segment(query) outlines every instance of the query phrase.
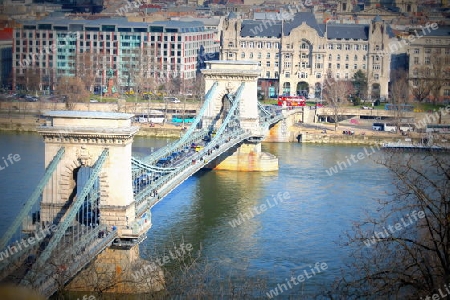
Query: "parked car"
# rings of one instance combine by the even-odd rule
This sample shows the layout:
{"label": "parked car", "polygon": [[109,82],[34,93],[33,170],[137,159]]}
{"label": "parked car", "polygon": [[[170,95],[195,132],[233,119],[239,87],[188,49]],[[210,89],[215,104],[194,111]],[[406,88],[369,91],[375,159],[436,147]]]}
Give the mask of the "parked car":
{"label": "parked car", "polygon": [[164,102],[179,103],[181,102],[178,98],[174,97],[164,97]]}

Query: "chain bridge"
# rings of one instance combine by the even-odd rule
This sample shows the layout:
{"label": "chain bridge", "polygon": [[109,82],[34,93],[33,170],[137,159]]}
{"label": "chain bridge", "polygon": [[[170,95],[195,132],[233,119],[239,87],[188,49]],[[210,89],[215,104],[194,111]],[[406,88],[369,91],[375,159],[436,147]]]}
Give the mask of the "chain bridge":
{"label": "chain bridge", "polygon": [[193,123],[184,132],[180,139],[144,157],[133,157],[131,150],[133,138],[138,129],[133,123],[131,114],[72,111],[51,111],[46,113],[47,123],[37,129],[45,141],[45,172],[38,185],[0,241],[0,250],[5,250],[9,256],[0,261],[0,280],[7,283],[28,286],[48,297],[64,287],[100,254],[111,249],[122,251],[138,248],[139,243],[145,239],[146,233],[151,227],[151,208],[190,176],[203,168],[246,170],[277,170],[278,158],[261,152],[261,142],[273,125],[300,111],[283,109],[276,106],[263,106],[257,100],[257,81],[260,71],[254,63],[248,62],[210,61],[202,72],[205,79],[205,100]]}

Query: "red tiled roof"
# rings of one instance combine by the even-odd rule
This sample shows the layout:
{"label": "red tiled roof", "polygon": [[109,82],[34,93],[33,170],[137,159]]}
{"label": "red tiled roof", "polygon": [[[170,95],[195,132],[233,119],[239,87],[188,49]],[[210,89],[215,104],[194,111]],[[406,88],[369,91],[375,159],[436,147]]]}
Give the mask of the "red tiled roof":
{"label": "red tiled roof", "polygon": [[12,40],[13,38],[13,29],[11,28],[5,28],[2,30],[0,30],[0,40],[4,40],[2,41],[8,40]]}

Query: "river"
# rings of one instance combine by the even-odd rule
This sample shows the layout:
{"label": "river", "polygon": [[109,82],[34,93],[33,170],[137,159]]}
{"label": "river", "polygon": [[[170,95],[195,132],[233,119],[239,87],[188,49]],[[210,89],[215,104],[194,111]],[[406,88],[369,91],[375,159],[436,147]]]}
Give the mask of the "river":
{"label": "river", "polygon": [[[191,244],[195,252],[201,249],[199,263],[213,263],[223,274],[247,280],[265,278],[267,292],[280,284],[286,283],[286,279],[307,272],[318,263],[325,263],[328,268],[285,291],[283,295],[302,295],[306,297],[331,284],[348,258],[349,249],[337,245],[342,234],[351,228],[351,223],[363,219],[363,209],[374,210],[376,205],[375,199],[385,197],[390,188],[391,177],[385,168],[374,163],[370,157],[353,161],[349,160],[350,154],[366,153],[378,150],[363,146],[313,145],[290,143],[263,144],[263,150],[279,157],[279,172],[261,172],[201,171],[190,178],[152,208],[152,227],[148,233],[148,237],[140,246],[141,256],[148,258],[160,255],[163,245]],[[3,234],[35,187],[43,173],[44,145],[40,136],[33,134],[16,134],[0,133],[0,157],[6,157],[10,154],[19,154],[20,160],[0,170],[0,207],[2,214],[0,221],[0,233]],[[135,138],[133,153],[137,156],[147,155],[153,149],[166,145],[170,140],[158,138]],[[340,161],[342,168],[330,175],[328,169],[335,166]],[[347,166],[343,168],[343,162],[347,162]]]}

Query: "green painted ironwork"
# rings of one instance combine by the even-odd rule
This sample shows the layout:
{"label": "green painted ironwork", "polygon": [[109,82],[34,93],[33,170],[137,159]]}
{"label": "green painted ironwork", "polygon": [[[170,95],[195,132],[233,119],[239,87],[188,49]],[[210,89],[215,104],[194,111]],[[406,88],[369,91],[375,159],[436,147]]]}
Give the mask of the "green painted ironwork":
{"label": "green painted ironwork", "polygon": [[21,283],[24,284],[29,284],[30,280],[30,277],[33,278],[38,270],[42,268],[52,254],[54,250],[70,225],[74,220],[79,210],[84,202],[84,200],[91,191],[100,173],[101,169],[109,154],[109,150],[105,148],[94,165],[92,173],[83,189],[66,213],[65,217],[63,219],[59,224],[58,229],[55,233],[51,238],[47,246],[39,256],[34,264]]}
{"label": "green painted ironwork", "polygon": [[0,241],[0,249],[5,248],[10,239],[19,228],[41,195],[43,190],[56,169],[57,166],[64,154],[66,148],[61,147],[53,158],[49,165],[48,165],[42,178],[30,197],[27,201],[18,215],[4,235]]}

